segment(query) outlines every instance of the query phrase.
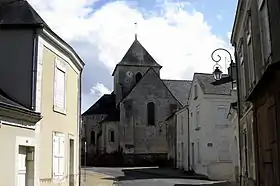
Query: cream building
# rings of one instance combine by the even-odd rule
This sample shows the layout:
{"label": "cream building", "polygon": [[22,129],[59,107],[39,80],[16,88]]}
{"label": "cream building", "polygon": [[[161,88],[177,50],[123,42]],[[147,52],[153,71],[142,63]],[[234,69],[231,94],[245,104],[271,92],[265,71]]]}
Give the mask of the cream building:
{"label": "cream building", "polygon": [[0,87],[3,93],[4,100],[10,100],[8,104],[11,110],[17,109],[13,114],[3,112],[1,106],[0,119],[1,124],[0,133],[0,148],[7,149],[0,154],[7,158],[1,158],[0,163],[1,167],[5,167],[5,171],[1,168],[0,181],[0,185],[6,186],[75,186],[79,185],[79,165],[80,160],[79,151],[79,137],[81,81],[81,74],[84,64],[72,48],[50,29],[28,2],[24,0],[19,1],[5,0],[0,0],[1,11],[0,18],[2,20],[0,24],[0,51],[1,55],[0,72]]}

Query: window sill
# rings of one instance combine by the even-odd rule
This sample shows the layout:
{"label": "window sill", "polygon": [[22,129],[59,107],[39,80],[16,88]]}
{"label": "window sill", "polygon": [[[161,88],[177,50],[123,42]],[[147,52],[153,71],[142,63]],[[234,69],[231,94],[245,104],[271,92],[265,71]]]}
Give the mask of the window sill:
{"label": "window sill", "polygon": [[64,108],[60,108],[56,106],[53,106],[53,111],[61,114],[66,115],[66,109]]}

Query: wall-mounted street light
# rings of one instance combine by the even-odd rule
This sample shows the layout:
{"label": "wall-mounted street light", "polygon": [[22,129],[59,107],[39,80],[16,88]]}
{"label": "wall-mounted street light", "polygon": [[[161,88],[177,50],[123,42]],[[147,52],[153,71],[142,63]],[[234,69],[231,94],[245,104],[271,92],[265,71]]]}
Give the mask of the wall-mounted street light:
{"label": "wall-mounted street light", "polygon": [[[227,83],[232,82],[232,86],[236,79],[236,65],[233,61],[232,57],[229,51],[223,48],[219,48],[215,50],[214,50],[211,55],[212,60],[216,63],[213,67],[214,68],[213,75],[215,80],[216,81],[211,84],[218,85],[219,85]],[[220,62],[222,58],[221,57],[217,52],[221,52],[220,51],[226,52],[229,55],[230,59],[230,65],[228,68],[228,74],[227,76],[223,76],[222,77],[223,73],[220,69],[221,69],[221,65],[219,65],[219,61]]]}

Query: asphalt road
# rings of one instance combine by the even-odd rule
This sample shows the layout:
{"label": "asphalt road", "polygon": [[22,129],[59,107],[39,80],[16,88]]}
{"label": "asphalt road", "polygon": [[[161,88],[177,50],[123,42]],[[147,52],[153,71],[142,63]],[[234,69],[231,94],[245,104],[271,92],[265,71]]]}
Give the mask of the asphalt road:
{"label": "asphalt road", "polygon": [[[136,168],[108,168],[93,167],[91,168],[87,168],[87,170],[104,174],[114,177],[116,182],[115,186],[174,186],[195,185],[211,185],[213,184],[209,181],[201,180],[185,179],[167,178],[163,176],[157,176],[146,173],[135,171]],[[138,170],[140,168],[138,167],[137,167]]]}

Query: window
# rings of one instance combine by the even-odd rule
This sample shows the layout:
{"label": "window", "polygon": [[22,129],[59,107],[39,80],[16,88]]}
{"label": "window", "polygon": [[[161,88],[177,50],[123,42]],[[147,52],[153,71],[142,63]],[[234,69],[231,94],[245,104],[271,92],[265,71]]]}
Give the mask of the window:
{"label": "window", "polygon": [[65,166],[65,153],[64,155],[65,149],[65,143],[64,134],[60,133],[58,133],[54,132],[53,135],[53,178],[57,180],[61,180],[64,178]]}
{"label": "window", "polygon": [[153,102],[149,102],[147,105],[147,114],[148,118],[147,116],[148,121],[148,125],[150,125],[154,126],[155,124],[155,106]]}
{"label": "window", "polygon": [[240,73],[241,79],[240,77],[241,89],[241,93],[244,98],[246,95],[246,90],[245,75],[244,59],[244,48],[243,39],[241,39],[239,45],[238,50],[239,48],[238,54],[239,52],[240,68]]}
{"label": "window", "polygon": [[109,130],[109,142],[115,142],[115,134],[113,130]]}
{"label": "window", "polygon": [[95,131],[93,129],[91,132],[91,144],[95,145]]}
{"label": "window", "polygon": [[137,83],[141,80],[142,76],[142,75],[139,71],[136,75],[136,83]]}
{"label": "window", "polygon": [[216,119],[217,117],[216,125],[219,126],[227,126],[228,122],[227,124],[227,108],[223,107],[218,107],[216,111],[217,112],[217,116]]}
{"label": "window", "polygon": [[253,57],[253,53],[252,38],[251,39],[252,31],[252,22],[250,14],[248,17],[246,29],[247,45],[247,60],[248,64],[249,78],[249,87],[250,89],[252,85],[255,81],[255,70]]}
{"label": "window", "polygon": [[229,146],[229,142],[226,140],[222,140],[219,147],[219,161],[230,161],[230,157]]}
{"label": "window", "polygon": [[56,60],[55,72],[54,85],[54,108],[55,110],[60,112],[65,113],[66,107],[66,76],[65,71],[66,73],[65,67],[60,61]]}
{"label": "window", "polygon": [[197,163],[200,163],[201,162],[200,151],[200,144],[198,139],[197,142]]}
{"label": "window", "polygon": [[269,16],[267,4],[267,0],[262,0],[262,2],[260,2],[259,10],[260,12],[260,23],[261,37],[261,41],[263,57],[263,65],[265,65],[268,60],[268,59],[270,56],[271,51],[270,34]]}
{"label": "window", "polygon": [[181,124],[181,135],[185,134],[184,133],[184,128],[183,115],[180,116]]}
{"label": "window", "polygon": [[194,99],[197,99],[198,95],[197,89],[197,85],[194,85]]}
{"label": "window", "polygon": [[199,114],[200,114],[199,108],[197,108],[196,113],[196,122],[195,120],[196,124],[196,128],[199,128],[200,124],[200,118]]}

